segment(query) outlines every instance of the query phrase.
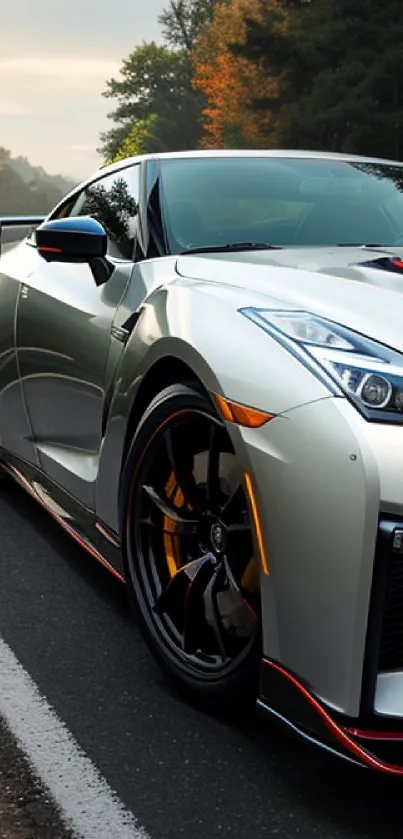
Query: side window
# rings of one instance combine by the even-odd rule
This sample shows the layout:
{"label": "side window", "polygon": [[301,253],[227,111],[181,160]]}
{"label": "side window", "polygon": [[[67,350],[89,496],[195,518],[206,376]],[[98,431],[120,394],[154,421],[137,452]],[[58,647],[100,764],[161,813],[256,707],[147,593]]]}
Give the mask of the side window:
{"label": "side window", "polygon": [[61,219],[69,216],[72,208],[75,204],[77,200],[77,193],[72,197],[71,197],[66,201],[62,204],[58,206],[56,210],[53,210],[49,217],[49,220]]}
{"label": "side window", "polygon": [[69,205],[66,215],[74,217],[78,216],[89,215],[95,218],[102,224],[108,235],[108,253],[111,257],[121,259],[132,259],[137,226],[137,218],[140,189],[140,165],[135,165],[99,179],[88,186],[76,197],[73,206]]}

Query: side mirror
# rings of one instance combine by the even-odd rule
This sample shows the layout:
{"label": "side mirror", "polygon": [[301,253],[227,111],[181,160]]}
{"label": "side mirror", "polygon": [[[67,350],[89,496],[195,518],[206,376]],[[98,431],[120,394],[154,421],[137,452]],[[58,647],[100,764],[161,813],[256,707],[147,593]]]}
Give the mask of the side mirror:
{"label": "side mirror", "polygon": [[107,248],[107,235],[101,224],[93,218],[88,216],[81,216],[52,220],[43,222],[36,230],[35,235],[38,253],[48,262],[79,263],[88,263],[97,286],[103,285],[111,275],[113,268],[106,258]]}
{"label": "side mirror", "polygon": [[41,256],[48,262],[90,262],[92,259],[105,256],[107,251],[107,235],[101,224],[91,217],[81,216],[53,220],[43,222],[37,229],[35,234],[37,249]]}

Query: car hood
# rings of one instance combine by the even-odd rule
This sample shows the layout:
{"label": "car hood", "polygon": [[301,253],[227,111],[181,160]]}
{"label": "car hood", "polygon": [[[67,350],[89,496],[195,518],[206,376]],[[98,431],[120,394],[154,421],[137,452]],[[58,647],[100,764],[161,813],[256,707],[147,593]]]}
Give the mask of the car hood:
{"label": "car hood", "polygon": [[180,256],[176,268],[178,275],[203,283],[214,284],[209,291],[231,300],[236,307],[249,306],[302,309],[323,316],[403,352],[403,261],[401,270],[391,262],[392,258],[403,260],[403,248],[316,248],[285,248],[281,250]]}

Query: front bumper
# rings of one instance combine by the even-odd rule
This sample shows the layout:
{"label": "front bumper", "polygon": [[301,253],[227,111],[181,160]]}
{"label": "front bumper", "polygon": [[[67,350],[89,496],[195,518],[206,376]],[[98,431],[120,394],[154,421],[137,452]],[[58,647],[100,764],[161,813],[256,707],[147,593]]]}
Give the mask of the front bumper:
{"label": "front bumper", "polygon": [[396,726],[380,725],[376,728],[371,728],[371,720],[350,720],[329,710],[303,685],[299,679],[277,663],[264,659],[262,663],[261,682],[261,693],[258,703],[259,710],[276,718],[293,731],[313,743],[349,761],[385,774],[403,776],[403,729]]}
{"label": "front bumper", "polygon": [[[257,430],[242,429],[242,440],[245,465],[253,475],[267,555],[269,574],[262,573],[263,646],[266,663],[262,672],[278,667],[293,680],[314,702],[343,733],[344,750],[347,740],[357,745],[359,755],[366,753],[369,742],[376,743],[377,755],[401,742],[403,763],[403,555],[393,551],[393,532],[403,526],[403,427],[371,425],[345,399],[329,398],[293,410]],[[284,709],[273,703],[262,678],[262,704],[285,718]]]}

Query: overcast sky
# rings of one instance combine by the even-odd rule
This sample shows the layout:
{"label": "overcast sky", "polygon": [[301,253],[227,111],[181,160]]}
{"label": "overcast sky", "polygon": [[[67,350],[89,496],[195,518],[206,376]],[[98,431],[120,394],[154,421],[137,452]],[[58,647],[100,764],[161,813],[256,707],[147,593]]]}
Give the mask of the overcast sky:
{"label": "overcast sky", "polygon": [[13,155],[27,156],[32,163],[42,165],[52,174],[60,173],[79,178],[89,175],[100,163],[96,152],[100,132],[108,127],[107,112],[113,109],[113,102],[101,96],[106,80],[117,74],[122,60],[138,44],[145,40],[160,39],[157,16],[167,5],[166,0],[56,0],[0,0],[0,145],[10,149]]}

